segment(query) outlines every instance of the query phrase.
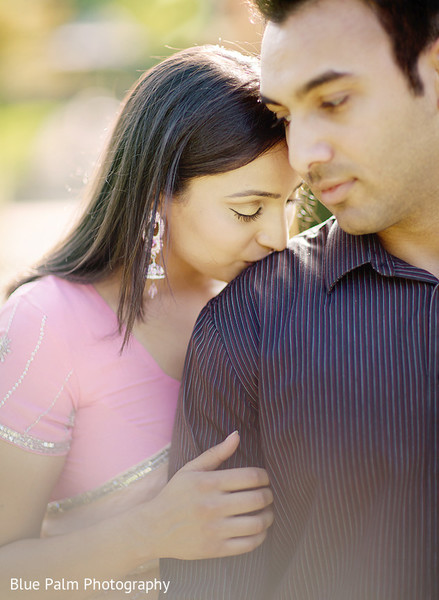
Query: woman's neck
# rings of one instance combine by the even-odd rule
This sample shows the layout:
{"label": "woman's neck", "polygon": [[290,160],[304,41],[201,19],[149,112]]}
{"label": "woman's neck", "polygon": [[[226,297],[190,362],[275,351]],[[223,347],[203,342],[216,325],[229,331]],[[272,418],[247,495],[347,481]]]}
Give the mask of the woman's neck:
{"label": "woman's neck", "polygon": [[[155,281],[157,288],[157,294],[151,299],[148,293],[148,285],[145,286],[144,298],[145,320],[135,322],[132,334],[154,359],[164,372],[175,379],[181,379],[186,350],[197,316],[208,301],[218,293],[227,284],[204,277],[189,277],[188,273],[170,270],[166,279]],[[121,281],[121,276],[112,276],[95,284],[95,288],[116,314],[118,306]]]}

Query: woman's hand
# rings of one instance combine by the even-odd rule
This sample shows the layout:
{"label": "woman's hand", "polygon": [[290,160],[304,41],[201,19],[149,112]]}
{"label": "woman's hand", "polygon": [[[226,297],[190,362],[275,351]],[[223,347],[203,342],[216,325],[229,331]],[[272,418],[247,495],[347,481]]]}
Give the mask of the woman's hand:
{"label": "woman's hand", "polygon": [[[236,451],[240,436],[235,432],[220,444],[210,449],[182,468],[156,497],[125,512],[68,533],[46,538],[39,538],[41,523],[50,492],[63,466],[64,457],[42,456],[27,452],[6,442],[0,443],[0,471],[2,484],[0,498],[0,597],[4,600],[13,600],[22,594],[10,588],[10,573],[19,573],[23,580],[44,582],[48,573],[54,580],[79,581],[91,576],[98,580],[121,579],[148,560],[161,557],[196,559],[229,556],[251,551],[261,544],[273,519],[271,508],[272,494],[268,486],[268,477],[264,469],[254,467],[214,471]],[[58,598],[60,592],[45,590],[42,582],[39,590],[22,592],[30,599]],[[89,590],[82,589],[63,592],[63,599],[84,600],[94,594]]]}
{"label": "woman's hand", "polygon": [[262,543],[273,520],[273,515],[270,505],[273,500],[266,471],[261,468],[251,467],[214,471],[235,452],[239,443],[239,435],[235,431],[221,443],[208,450],[179,470],[160,493],[148,504],[149,516],[152,524],[153,534],[144,544],[150,544],[154,538],[154,556],[184,559],[197,559],[230,556],[245,553],[254,549]]}

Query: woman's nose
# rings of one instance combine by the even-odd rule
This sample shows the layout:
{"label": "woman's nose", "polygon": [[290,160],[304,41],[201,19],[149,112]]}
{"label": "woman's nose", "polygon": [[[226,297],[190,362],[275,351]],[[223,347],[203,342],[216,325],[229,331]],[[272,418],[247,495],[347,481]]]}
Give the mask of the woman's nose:
{"label": "woman's nose", "polygon": [[287,245],[289,238],[289,227],[287,215],[284,211],[281,217],[267,219],[263,226],[259,231],[257,235],[257,242],[262,246],[270,250],[280,251],[284,250]]}

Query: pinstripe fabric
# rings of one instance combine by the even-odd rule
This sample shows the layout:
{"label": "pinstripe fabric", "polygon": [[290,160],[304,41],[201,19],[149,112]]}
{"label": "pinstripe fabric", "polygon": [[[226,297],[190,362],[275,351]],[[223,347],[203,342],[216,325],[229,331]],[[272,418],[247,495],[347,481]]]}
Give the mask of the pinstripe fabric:
{"label": "pinstripe fabric", "polygon": [[373,236],[349,236],[332,220],[293,241],[289,251],[273,255],[245,272],[205,308],[198,319],[188,353],[186,374],[174,434],[171,468],[175,470],[235,429],[241,432],[240,450],[226,466],[263,465],[268,469],[275,498],[275,522],[262,548],[241,557],[206,561],[162,561],[162,578],[172,581],[166,598],[191,600],[228,599],[245,600],[438,600],[437,494],[439,363],[439,281],[432,275],[388,255]]}

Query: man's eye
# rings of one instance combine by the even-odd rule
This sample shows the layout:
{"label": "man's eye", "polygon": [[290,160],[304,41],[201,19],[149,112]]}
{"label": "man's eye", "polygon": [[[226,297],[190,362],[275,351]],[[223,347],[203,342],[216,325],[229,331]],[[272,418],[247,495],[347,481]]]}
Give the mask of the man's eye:
{"label": "man's eye", "polygon": [[345,95],[329,100],[322,101],[320,105],[322,109],[331,110],[336,109],[342,106],[347,103],[349,96]]}

